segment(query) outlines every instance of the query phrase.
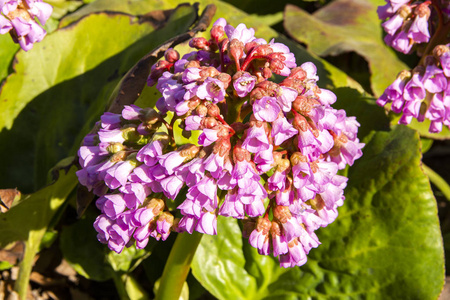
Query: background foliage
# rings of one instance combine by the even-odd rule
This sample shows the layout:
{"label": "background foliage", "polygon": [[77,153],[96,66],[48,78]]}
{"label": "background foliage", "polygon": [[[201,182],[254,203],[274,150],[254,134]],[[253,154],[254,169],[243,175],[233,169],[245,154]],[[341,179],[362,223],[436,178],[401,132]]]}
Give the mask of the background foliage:
{"label": "background foliage", "polygon": [[[258,255],[242,236],[240,226],[232,220],[219,219],[218,236],[204,236],[196,254],[183,295],[184,299],[313,299],[336,298],[402,299],[436,299],[441,292],[444,278],[444,255],[435,197],[421,166],[422,151],[420,135],[442,139],[450,138],[448,129],[437,136],[430,136],[417,126],[418,131],[401,126],[390,126],[396,121],[375,104],[375,96],[379,96],[400,70],[408,68],[409,62],[384,45],[376,7],[385,3],[380,0],[347,0],[302,2],[286,6],[287,1],[251,0],[223,2],[200,0],[199,11],[212,2],[217,6],[216,18],[224,17],[233,25],[243,23],[256,29],[256,36],[268,39],[274,38],[287,44],[297,57],[297,64],[312,60],[318,67],[319,86],[333,90],[339,96],[334,108],[344,108],[361,123],[359,138],[366,144],[363,157],[349,169],[345,205],[340,208],[337,221],[317,233],[322,245],[310,253],[308,263],[301,268],[281,269],[275,259]],[[81,219],[76,218],[75,208],[77,180],[72,162],[82,138],[92,127],[107,106],[110,96],[123,76],[144,55],[171,37],[187,31],[197,18],[197,6],[190,4],[179,5],[179,1],[115,0],[75,1],[52,0],[55,10],[47,30],[52,32],[29,52],[22,51],[5,35],[0,36],[0,79],[2,83],[0,97],[0,189],[17,188],[25,197],[1,197],[11,208],[0,215],[0,247],[4,253],[13,251],[16,242],[24,242],[26,250],[20,263],[21,270],[32,269],[36,253],[55,255],[68,262],[82,278],[115,285],[117,289],[112,295],[102,291],[103,283],[91,283],[99,289],[89,295],[138,299],[151,298],[173,243],[173,237],[165,242],[151,244],[144,250],[137,251],[130,248],[119,256],[97,242],[92,223],[97,211],[91,205]],[[146,87],[137,102],[142,105],[152,105],[158,97],[155,89]],[[0,267],[9,270],[19,265],[19,260],[3,259]]]}

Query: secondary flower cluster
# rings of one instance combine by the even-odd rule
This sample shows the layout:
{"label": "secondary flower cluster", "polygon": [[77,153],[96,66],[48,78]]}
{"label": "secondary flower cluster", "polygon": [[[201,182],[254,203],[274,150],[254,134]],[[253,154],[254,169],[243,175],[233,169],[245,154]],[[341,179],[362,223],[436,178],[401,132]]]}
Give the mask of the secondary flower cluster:
{"label": "secondary flower cluster", "polygon": [[[422,58],[417,67],[410,71],[405,70],[400,73],[397,78],[385,91],[377,101],[380,106],[391,104],[390,109],[396,113],[403,113],[398,124],[409,124],[414,117],[421,122],[427,119],[431,121],[429,132],[436,133],[441,132],[443,124],[450,127],[450,110],[449,93],[450,87],[448,83],[450,76],[449,66],[450,62],[449,44],[445,45],[437,45],[437,41],[448,41],[448,31],[450,19],[450,4],[446,1],[440,0],[423,2],[402,0],[387,0],[387,5],[378,7],[378,13],[381,19],[390,19],[382,24],[388,34],[385,38],[386,43],[402,53],[410,53],[414,43],[427,43],[423,49],[417,52]],[[433,34],[429,37],[431,29]]]}
{"label": "secondary flower cluster", "polygon": [[[40,25],[44,25],[51,15],[53,10],[52,6],[40,0],[2,0],[0,3],[0,34],[10,33],[14,41],[20,44],[21,48],[26,51],[32,49],[34,43],[39,42],[45,37],[46,32]],[[40,24],[36,23],[36,18],[39,20]]]}
{"label": "secondary flower cluster", "polygon": [[403,124],[409,124],[414,117],[423,122],[425,118],[431,120],[431,124],[429,130],[432,134],[442,131],[442,125],[450,126],[450,53],[449,44],[437,46],[433,52],[433,56],[427,56],[424,62],[424,66],[419,66],[411,71],[402,71],[394,82],[387,88],[382,96],[377,101],[378,105],[383,106],[388,103],[392,103],[391,110],[396,113],[403,113],[398,123]]}
{"label": "secondary flower cluster", "polygon": [[[126,106],[121,114],[103,114],[97,133],[87,136],[79,152],[81,170],[77,173],[81,183],[98,195],[97,206],[102,212],[94,224],[99,240],[118,253],[135,242],[137,248],[144,248],[150,237],[165,240],[171,231],[217,234],[217,216],[237,218],[244,222],[244,234],[248,236],[250,244],[265,256],[271,253],[279,259],[282,267],[300,266],[305,263],[309,251],[320,244],[314,231],[331,223],[337,216],[337,207],[342,205],[347,178],[336,173],[362,155],[362,145],[357,138],[358,124],[354,117],[347,117],[345,111],[331,108],[337,97],[330,91],[317,86],[318,77],[313,63],[307,62],[297,67],[294,56],[284,44],[254,38],[254,31],[241,24],[234,28],[223,19],[218,19],[211,29],[211,39],[193,38],[189,45],[197,49],[181,57],[176,50],[169,49],[163,59],[153,66],[148,81],[150,85],[156,84],[162,96],[157,103],[158,112],[152,109]],[[175,140],[178,123],[183,137],[191,137],[192,144],[176,145]],[[285,77],[280,83],[269,81],[274,73]]]}
{"label": "secondary flower cluster", "polygon": [[406,54],[410,52],[414,44],[419,43],[425,43],[429,41],[430,37],[428,20],[429,20],[431,12],[429,6],[432,2],[426,1],[395,0],[387,0],[387,4],[379,7],[377,11],[380,19],[384,20],[387,19],[382,25],[387,34],[384,39],[387,44],[398,51]]}

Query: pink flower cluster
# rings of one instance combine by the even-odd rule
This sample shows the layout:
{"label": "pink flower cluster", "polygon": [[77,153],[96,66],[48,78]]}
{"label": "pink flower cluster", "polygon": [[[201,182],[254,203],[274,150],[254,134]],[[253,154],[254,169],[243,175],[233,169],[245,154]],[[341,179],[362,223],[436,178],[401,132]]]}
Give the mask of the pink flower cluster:
{"label": "pink flower cluster", "polygon": [[410,52],[414,44],[419,43],[425,43],[429,41],[430,37],[428,20],[429,20],[431,12],[429,6],[432,2],[426,1],[395,0],[387,0],[387,4],[379,7],[377,11],[380,19],[384,20],[387,19],[382,25],[387,34],[384,39],[387,44],[398,51],[406,54]]}
{"label": "pink flower cluster", "polygon": [[[244,224],[244,233],[260,254],[278,257],[282,268],[304,265],[309,250],[320,244],[314,230],[329,225],[337,216],[337,207],[343,204],[343,191],[347,183],[347,178],[336,173],[360,158],[363,145],[357,138],[359,124],[354,117],[347,117],[345,111],[331,108],[337,97],[330,91],[317,86],[318,77],[315,65],[309,61],[297,67],[294,55],[285,44],[254,38],[254,31],[241,24],[235,28],[222,19],[218,19],[211,29],[211,39],[193,38],[189,45],[197,49],[181,57],[176,50],[169,49],[163,59],[153,66],[148,81],[150,85],[156,84],[162,96],[156,104],[158,111],[127,105],[121,115],[108,113],[103,116],[97,133],[88,136],[79,151],[81,170],[77,173],[81,183],[98,195],[97,206],[102,212],[94,224],[99,240],[117,252],[135,243],[138,248],[144,248],[150,237],[164,240],[172,232],[198,232],[216,235],[218,216],[240,219]],[[179,118],[183,136],[187,137],[196,131],[200,136],[193,144],[175,145],[174,127]],[[278,84],[270,80],[273,72],[285,78]],[[165,121],[171,115],[172,121]]]}
{"label": "pink flower cluster", "polygon": [[402,71],[397,78],[385,91],[381,97],[377,100],[377,104],[381,106],[391,103],[391,110],[396,113],[403,113],[398,124],[409,124],[414,117],[422,122],[425,119],[432,121],[428,132],[435,133],[442,131],[443,124],[450,127],[450,44],[436,46],[432,56],[427,56],[424,62],[424,66],[420,65],[411,71]]}
{"label": "pink flower cluster", "polygon": [[[10,33],[14,41],[20,44],[21,48],[26,51],[32,49],[34,43],[39,42],[45,37],[46,31],[40,26],[44,25],[51,15],[53,10],[52,6],[40,0],[0,0],[0,34]],[[36,18],[38,19],[40,24],[37,23]]]}

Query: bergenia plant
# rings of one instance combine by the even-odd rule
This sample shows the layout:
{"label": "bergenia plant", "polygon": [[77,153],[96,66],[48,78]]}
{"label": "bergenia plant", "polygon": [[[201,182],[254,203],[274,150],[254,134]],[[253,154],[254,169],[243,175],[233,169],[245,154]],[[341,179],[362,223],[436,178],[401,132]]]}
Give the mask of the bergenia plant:
{"label": "bergenia plant", "polygon": [[385,91],[377,101],[380,106],[390,105],[391,112],[402,113],[398,124],[409,124],[414,118],[421,122],[426,119],[430,120],[429,132],[437,133],[442,131],[443,125],[450,126],[450,84],[448,84],[450,77],[450,54],[449,50],[450,14],[448,1],[392,1],[388,0],[386,5],[378,7],[378,14],[381,20],[388,19],[382,25],[387,34],[384,41],[396,50],[408,54],[414,51],[422,58],[419,63],[414,69],[401,71],[397,78]]}
{"label": "bergenia plant", "polygon": [[[319,88],[316,66],[310,62],[300,62],[300,67],[287,46],[273,40],[269,42],[255,37],[255,30],[242,23],[234,27],[221,18],[214,23],[209,41],[202,37],[193,38],[189,44],[194,50],[183,55],[172,49],[167,50],[164,58],[153,65],[147,84],[156,86],[161,96],[156,104],[157,110],[130,105],[124,107],[122,114],[104,113],[98,126],[99,130],[87,136],[78,153],[82,169],[76,173],[81,183],[98,196],[96,204],[101,213],[94,224],[100,242],[108,244],[109,248],[119,253],[126,247],[145,248],[150,238],[165,240],[173,232],[198,232],[211,235],[221,234],[217,227],[217,218],[231,217],[241,220],[247,240],[260,254],[278,257],[281,267],[301,266],[306,262],[309,251],[320,244],[314,231],[333,222],[338,215],[337,208],[343,204],[347,178],[337,173],[361,157],[363,144],[357,138],[359,124],[354,117],[347,116],[345,111],[331,108],[337,98],[330,90]],[[199,136],[190,144],[176,144],[175,124],[178,119],[183,136]]]}
{"label": "bergenia plant", "polygon": [[[450,139],[450,78],[450,6],[448,0],[389,0],[377,10],[378,1],[364,0],[302,1],[295,5],[269,0],[234,1],[236,7],[219,0],[174,6],[175,1],[47,0],[0,0],[0,203],[0,299],[68,299],[72,298],[141,300],[202,299],[320,299],[325,298],[436,299],[444,286],[444,244],[450,240],[449,214],[450,186],[436,173],[446,171],[445,140],[433,144],[422,137]],[[429,134],[413,120],[430,122]],[[440,191],[434,194],[430,182]]]}

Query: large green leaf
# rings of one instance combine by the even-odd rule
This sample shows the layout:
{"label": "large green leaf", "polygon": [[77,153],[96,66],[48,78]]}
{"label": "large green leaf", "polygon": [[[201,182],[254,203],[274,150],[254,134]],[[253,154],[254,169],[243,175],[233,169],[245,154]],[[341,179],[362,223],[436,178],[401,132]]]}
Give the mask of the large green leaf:
{"label": "large green leaf", "polygon": [[[78,181],[75,174],[76,168],[72,167],[66,174],[64,170],[59,171],[59,178],[55,183],[44,188],[33,194],[24,197],[14,206],[8,212],[0,214],[0,248],[4,247],[9,243],[20,240],[26,240],[30,232],[42,232],[41,239],[55,214],[64,202],[70,193],[75,187]],[[36,242],[39,246],[40,239]]]}
{"label": "large green leaf", "polygon": [[346,202],[339,210],[339,216],[334,223],[317,231],[322,244],[316,249],[311,250],[307,264],[299,268],[286,269],[276,269],[274,259],[262,258],[253,250],[250,256],[241,241],[241,233],[236,224],[221,220],[218,224],[218,236],[205,236],[194,259],[193,268],[194,275],[213,295],[221,299],[319,299],[334,298],[339,299],[358,298],[381,299],[436,299],[442,289],[444,276],[442,241],[437,216],[436,204],[427,178],[421,170],[419,138],[417,133],[403,126],[398,126],[392,132],[376,132],[365,140],[364,156],[349,170],[349,183],[345,192]]}
{"label": "large green leaf", "polygon": [[292,5],[286,6],[284,24],[288,34],[298,41],[306,44],[309,50],[321,56],[336,55],[346,52],[354,51],[367,60],[371,73],[371,86],[374,94],[379,97],[384,90],[395,78],[398,72],[409,68],[397,58],[393,50],[386,46],[382,38],[382,29],[376,11],[377,6],[385,4],[380,0],[337,0],[317,11],[312,15],[301,9]]}
{"label": "large green leaf", "polygon": [[368,135],[374,130],[379,131],[388,131],[390,128],[390,121],[383,108],[382,108],[375,104],[376,100],[372,97],[365,97],[356,90],[347,87],[337,88],[333,90],[337,97],[337,102],[333,104],[333,108],[338,109],[345,109],[347,116],[357,116],[357,120],[361,125],[358,131],[358,138],[362,139]]}
{"label": "large green leaf", "polygon": [[93,224],[95,220],[95,214],[93,211],[89,211],[82,218],[72,225],[63,227],[60,236],[60,248],[64,257],[78,273],[86,278],[98,281],[104,281],[112,278],[113,269],[107,260],[107,248],[98,241],[96,237],[96,232],[93,227]]}
{"label": "large green leaf", "polygon": [[[424,137],[437,140],[446,140],[450,139],[450,130],[448,126],[443,125],[442,131],[438,133],[431,133],[430,134],[429,129],[431,122],[430,120],[426,119],[422,122],[420,122],[416,119],[414,118],[408,126],[409,127],[414,129],[418,131],[421,136]],[[400,114],[397,114],[391,113],[392,121],[391,119],[391,124],[393,125],[398,124],[398,120],[400,119]]]}
{"label": "large green leaf", "polygon": [[[0,143],[9,146],[0,148],[0,155],[9,159],[3,159],[0,176],[0,187],[16,187],[25,192],[29,192],[45,184],[47,170],[63,157],[74,154],[84,134],[88,132],[105,108],[109,96],[121,78],[143,55],[171,37],[186,31],[195,19],[195,10],[189,6],[183,6],[176,10],[163,28],[157,30],[150,24],[128,15],[103,13],[88,16],[73,25],[49,34],[42,42],[35,45],[32,51],[26,53],[20,50],[16,57],[15,72],[7,78],[0,95],[0,128],[4,128],[0,135]],[[92,28],[101,28],[101,30],[92,30]]]}
{"label": "large green leaf", "polygon": [[11,38],[9,34],[3,34],[5,35],[0,35],[0,84],[6,77],[9,73],[9,71],[14,55],[18,50],[19,49],[19,45],[14,43]]}
{"label": "large green leaf", "polygon": [[60,23],[59,27],[64,27],[72,23],[89,14],[94,13],[107,11],[116,12],[120,12],[129,14],[134,15],[143,15],[155,10],[168,9],[172,9],[176,7],[179,3],[184,3],[181,1],[170,1],[170,6],[166,1],[158,0],[149,1],[145,0],[133,0],[129,1],[117,0],[97,0],[92,2],[73,13],[63,18]]}
{"label": "large green leaf", "polygon": [[69,0],[47,0],[46,2],[52,6],[53,7],[52,18],[59,19],[66,15],[66,14],[75,10],[80,7],[83,3],[79,1]]}
{"label": "large green leaf", "polygon": [[280,268],[277,262],[271,257],[258,255],[257,251],[248,245],[247,241],[243,241],[241,231],[236,221],[230,218],[219,217],[218,222],[218,236],[204,235],[194,257],[192,265],[192,271],[195,277],[211,294],[220,299],[261,299],[269,293],[268,285],[276,281],[285,270]]}
{"label": "large green leaf", "polygon": [[[220,18],[225,18],[229,24],[236,26],[240,23],[244,23],[247,27],[251,27],[255,29],[255,36],[259,38],[263,38],[267,40],[274,38],[279,42],[285,43],[297,57],[297,62],[299,65],[307,61],[311,61],[315,63],[318,68],[318,73],[321,79],[318,85],[329,88],[349,86],[362,91],[361,86],[345,74],[330,64],[314,55],[306,51],[304,47],[284,37],[268,26],[267,21],[263,18],[249,15],[237,8],[227,3],[216,0],[199,0],[200,6],[199,10],[203,10],[207,5],[212,3],[217,6],[217,10],[213,20]],[[89,13],[107,10],[120,11],[131,13],[140,13],[156,9],[168,9],[172,8],[182,1],[175,0],[167,1],[152,1],[138,0],[125,2],[113,0],[97,0],[63,19],[62,25],[68,24]],[[209,38],[209,31],[199,35]],[[188,47],[179,47],[181,52],[188,50]]]}

